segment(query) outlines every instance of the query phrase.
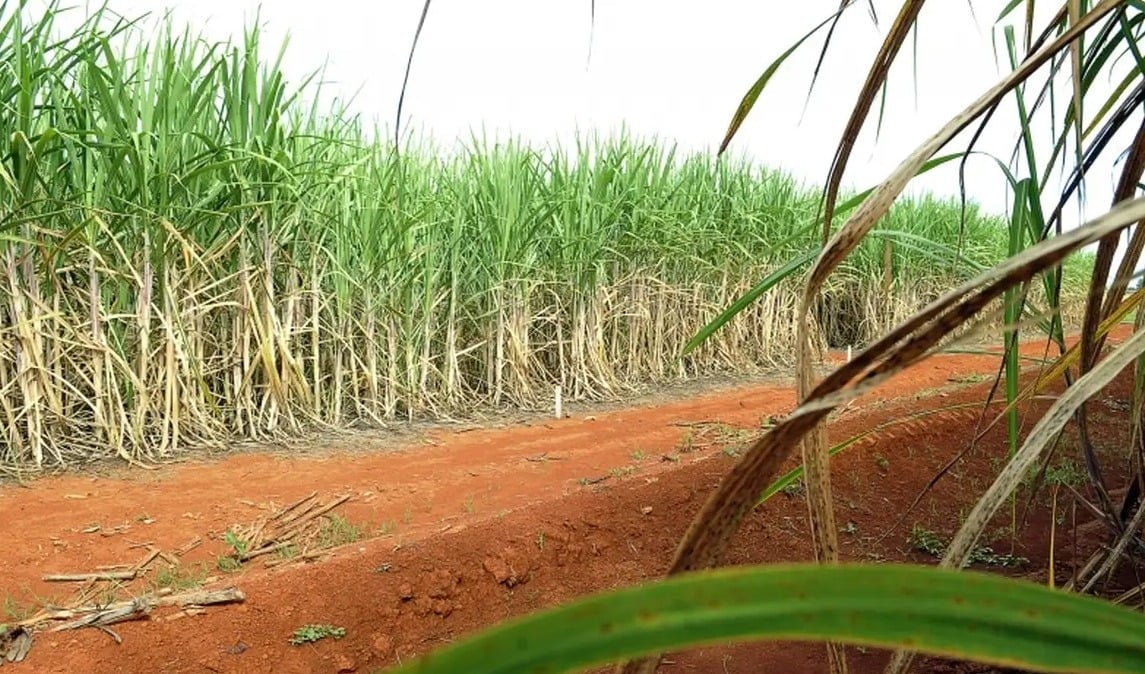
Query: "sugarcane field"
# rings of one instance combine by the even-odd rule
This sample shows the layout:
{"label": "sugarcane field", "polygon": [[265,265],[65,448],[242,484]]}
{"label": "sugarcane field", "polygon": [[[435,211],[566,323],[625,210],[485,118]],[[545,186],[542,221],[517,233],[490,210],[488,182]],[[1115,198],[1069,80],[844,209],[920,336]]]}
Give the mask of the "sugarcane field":
{"label": "sugarcane field", "polygon": [[1133,1],[1034,3],[841,2],[782,8],[765,3],[462,3],[337,1],[305,10],[254,2],[0,0],[0,128],[0,417],[0,667],[30,673],[672,673],[1145,672],[1145,346],[1140,259],[1145,247],[1145,62],[1138,52],[1145,10]]}

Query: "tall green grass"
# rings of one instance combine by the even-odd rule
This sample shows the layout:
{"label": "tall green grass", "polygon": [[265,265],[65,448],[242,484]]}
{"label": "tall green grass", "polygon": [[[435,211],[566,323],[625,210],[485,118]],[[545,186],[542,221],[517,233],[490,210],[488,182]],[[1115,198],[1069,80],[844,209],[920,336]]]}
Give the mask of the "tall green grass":
{"label": "tall green grass", "polygon": [[[325,100],[314,79],[291,84],[279,66],[282,50],[267,52],[255,28],[233,43],[212,43],[168,23],[134,24],[97,11],[76,31],[56,31],[59,4],[33,17],[17,3],[0,7],[0,130],[5,145],[0,170],[0,415],[4,422],[0,466],[38,469],[117,454],[127,460],[154,460],[191,445],[272,437],[309,428],[466,412],[475,406],[539,404],[558,384],[569,398],[608,398],[638,385],[776,364],[792,351],[795,284],[781,283],[700,348],[681,359],[681,346],[714,315],[776,266],[818,245],[818,195],[784,174],[735,160],[678,155],[667,145],[632,138],[584,136],[572,147],[533,148],[519,142],[478,139],[450,151],[412,140],[397,153],[379,132]],[[860,343],[905,317],[941,290],[1006,256],[1007,236],[1001,224],[970,207],[961,233],[958,203],[922,198],[902,201],[853,260],[819,312],[828,342]]]}

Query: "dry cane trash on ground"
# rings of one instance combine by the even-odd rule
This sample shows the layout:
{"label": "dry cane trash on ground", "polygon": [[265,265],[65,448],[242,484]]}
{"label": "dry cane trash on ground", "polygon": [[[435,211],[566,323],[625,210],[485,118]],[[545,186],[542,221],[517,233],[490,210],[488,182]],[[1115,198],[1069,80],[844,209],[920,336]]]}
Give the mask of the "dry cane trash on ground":
{"label": "dry cane trash on ground", "polygon": [[120,637],[107,626],[147,617],[155,607],[179,606],[182,610],[165,618],[174,619],[199,612],[204,606],[242,602],[246,598],[240,589],[232,587],[211,590],[198,588],[178,593],[169,587],[161,587],[126,600],[113,601],[109,598],[121,592],[131,593],[130,583],[142,579],[157,559],[168,562],[168,571],[182,567],[178,558],[154,548],[136,565],[101,569],[90,573],[45,574],[42,579],[48,582],[80,582],[85,583],[64,606],[46,606],[31,616],[13,624],[0,626],[0,662],[21,662],[31,649],[34,633],[54,623],[51,632],[93,627],[100,629],[120,643]]}
{"label": "dry cane trash on ground", "polygon": [[[160,607],[180,607],[180,611],[163,617],[172,620],[203,612],[205,606],[244,602],[245,594],[235,587],[209,589],[197,586],[216,581],[218,576],[191,580],[194,587],[177,590],[169,586],[161,586],[139,594],[130,584],[143,580],[157,561],[165,562],[168,577],[179,577],[184,567],[179,558],[202,543],[202,537],[196,537],[172,553],[147,545],[148,553],[136,564],[101,567],[89,572],[44,574],[41,579],[48,583],[84,583],[63,606],[46,606],[29,617],[10,624],[0,624],[0,665],[24,661],[32,646],[34,633],[41,630],[60,631],[92,627],[102,630],[117,642],[122,640],[109,626],[118,623],[150,617],[153,609]],[[297,553],[266,562],[267,567],[294,561],[313,561],[326,553],[314,547],[319,544],[330,513],[350,499],[347,494],[325,504],[318,502],[316,491],[306,497],[274,512],[245,527],[232,527],[223,537],[234,554],[220,559],[232,559],[235,568],[248,561],[271,552],[280,552],[289,547]],[[129,599],[117,599],[123,594],[129,595]]]}
{"label": "dry cane trash on ground", "polygon": [[270,553],[279,553],[279,559],[267,561],[266,566],[274,566],[296,560],[311,561],[326,554],[321,550],[320,539],[326,524],[326,516],[350,499],[350,495],[343,495],[326,504],[320,504],[315,491],[306,497],[259,520],[247,527],[236,527],[227,532],[226,540],[233,550],[233,557],[239,564]]}

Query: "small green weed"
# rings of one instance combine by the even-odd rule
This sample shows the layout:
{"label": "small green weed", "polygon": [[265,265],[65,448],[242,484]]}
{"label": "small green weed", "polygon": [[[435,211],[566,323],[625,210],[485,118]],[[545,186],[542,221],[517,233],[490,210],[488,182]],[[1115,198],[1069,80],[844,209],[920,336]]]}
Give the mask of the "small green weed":
{"label": "small green weed", "polygon": [[633,475],[638,469],[634,466],[629,465],[627,466],[622,466],[611,469],[610,474],[617,479]]}
{"label": "small green weed", "polygon": [[327,518],[318,532],[318,543],[321,548],[328,548],[358,541],[362,538],[361,529],[338,514]]}
{"label": "small green weed", "polygon": [[1076,462],[1066,460],[1055,466],[1048,466],[1045,472],[1045,484],[1048,486],[1057,486],[1078,487],[1084,484],[1088,481],[1088,474]]}
{"label": "small green weed", "polygon": [[235,532],[231,531],[224,532],[223,540],[233,551],[233,556],[237,558],[241,558],[249,552],[248,543],[240,538]]}
{"label": "small green weed", "polygon": [[229,573],[239,570],[243,564],[238,558],[228,555],[219,555],[216,561],[216,567],[220,572]]}
{"label": "small green weed", "polygon": [[344,637],[346,632],[345,628],[335,626],[326,624],[309,624],[295,630],[289,641],[293,645],[301,645],[309,643],[313,643],[326,638],[340,639]]}
{"label": "small green weed", "polygon": [[19,602],[11,596],[7,596],[4,600],[4,611],[8,618],[15,621],[25,620],[33,615],[34,610],[30,605],[26,605]]}
{"label": "small green weed", "polygon": [[186,567],[169,565],[159,570],[152,582],[153,586],[157,588],[168,588],[174,590],[186,590],[201,586],[208,574],[207,566],[201,563],[190,567]]}
{"label": "small green weed", "polygon": [[223,538],[224,543],[231,549],[231,553],[220,555],[216,561],[216,567],[219,571],[228,573],[236,571],[241,567],[243,558],[247,553],[249,549],[249,543],[242,539],[233,531],[228,530],[224,533]]}
{"label": "small green weed", "polygon": [[981,546],[975,548],[971,553],[969,561],[973,564],[980,564],[998,567],[1015,567],[1025,565],[1029,560],[1026,558],[1009,554],[997,554],[989,546]]}
{"label": "small green weed", "polygon": [[638,449],[633,451],[630,455],[633,461],[640,461],[645,460],[646,456],[644,451]]}
{"label": "small green weed", "polygon": [[1022,479],[1022,485],[1027,488],[1032,488],[1036,485],[1042,489],[1051,488],[1059,486],[1076,488],[1088,482],[1088,475],[1083,467],[1068,459],[1063,459],[1055,465],[1046,466],[1040,482],[1038,481],[1040,468],[1036,467],[1031,467]]}
{"label": "small green weed", "polygon": [[678,453],[688,453],[695,450],[695,436],[692,431],[688,431],[677,445],[676,450],[677,448]]}
{"label": "small green weed", "polygon": [[[977,546],[971,552],[967,561],[971,564],[978,564],[997,567],[1016,567],[1026,564],[1030,560],[1026,558],[1009,554],[996,554],[990,546]],[[910,539],[911,545],[917,550],[927,553],[934,557],[941,557],[945,552],[947,544],[938,534],[915,524]]]}
{"label": "small green weed", "polygon": [[803,479],[801,478],[782,488],[782,493],[786,496],[793,498],[803,496],[805,492],[805,487]]}
{"label": "small green weed", "polygon": [[935,557],[941,557],[945,550],[946,544],[944,540],[935,532],[915,524],[910,535],[910,544],[914,549],[931,555]]}

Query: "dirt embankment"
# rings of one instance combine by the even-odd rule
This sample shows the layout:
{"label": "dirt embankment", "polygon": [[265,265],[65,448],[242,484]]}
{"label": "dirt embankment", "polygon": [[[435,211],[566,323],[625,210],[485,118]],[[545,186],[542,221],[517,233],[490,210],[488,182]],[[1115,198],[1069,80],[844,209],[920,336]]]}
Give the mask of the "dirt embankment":
{"label": "dirt embankment", "polygon": [[[499,429],[437,430],[407,447],[373,452],[367,435],[298,454],[251,453],[148,471],[119,471],[103,476],[60,476],[0,489],[0,524],[6,609],[14,617],[52,600],[63,601],[74,588],[42,582],[40,576],[136,562],[150,550],[185,551],[169,584],[238,586],[247,601],[190,616],[159,609],[147,620],[115,625],[113,636],[96,629],[38,634],[32,652],[13,672],[276,672],[374,672],[505,618],[663,574],[682,532],[744,445],[770,416],[786,414],[795,402],[789,386],[744,386],[687,400]],[[837,457],[832,466],[844,557],[868,561],[931,559],[909,542],[913,528],[948,537],[1005,460],[1005,426],[996,425],[910,513],[907,508],[941,467],[963,450],[983,419],[982,402],[999,361],[993,356],[944,355],[927,360],[842,411],[831,425],[832,440],[840,441],[878,424],[936,410],[868,437]],[[223,533],[235,524],[247,524],[312,492],[352,497],[337,510],[340,546],[313,564],[258,558],[236,572],[219,571],[220,557],[229,552]],[[810,559],[805,503],[795,493],[779,495],[748,518],[727,559],[736,564]],[[663,672],[814,672],[823,670],[822,647],[816,644],[747,644],[672,655]],[[1045,578],[1050,516],[1042,508],[1032,515],[1028,534],[1012,545],[1000,525],[991,541],[996,551],[1029,559],[1017,572]],[[1121,380],[1094,407],[1098,443],[1111,449],[1122,436],[1127,381]],[[296,646],[288,643],[294,631],[308,623],[341,627],[345,636]],[[852,649],[853,672],[879,672],[885,653]],[[1069,575],[1073,539],[1058,532],[1055,574]],[[1040,357],[1045,345],[1029,344],[1027,354]]]}

